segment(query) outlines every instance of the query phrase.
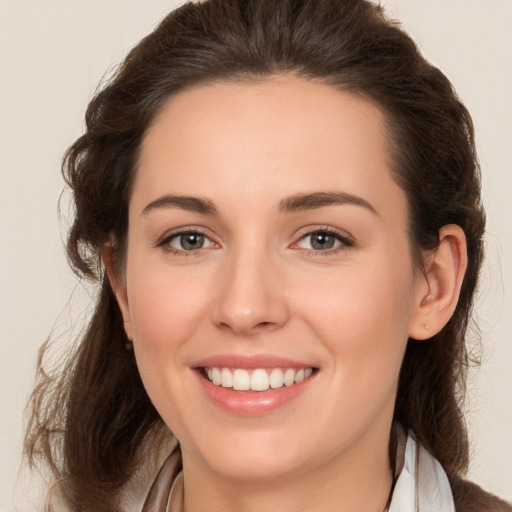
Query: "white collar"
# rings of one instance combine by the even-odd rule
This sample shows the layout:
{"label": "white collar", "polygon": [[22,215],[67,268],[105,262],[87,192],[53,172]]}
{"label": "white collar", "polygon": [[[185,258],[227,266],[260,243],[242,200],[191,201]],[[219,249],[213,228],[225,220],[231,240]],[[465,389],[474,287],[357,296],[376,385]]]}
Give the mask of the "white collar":
{"label": "white collar", "polygon": [[403,467],[396,482],[390,506],[388,512],[456,512],[450,485],[447,476],[440,463],[424,449],[410,431],[407,437],[403,462]]}

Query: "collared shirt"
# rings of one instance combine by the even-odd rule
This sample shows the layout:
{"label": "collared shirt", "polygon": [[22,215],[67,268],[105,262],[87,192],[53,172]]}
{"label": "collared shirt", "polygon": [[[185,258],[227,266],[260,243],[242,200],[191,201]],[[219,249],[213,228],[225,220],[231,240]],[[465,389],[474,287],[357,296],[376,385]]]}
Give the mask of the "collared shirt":
{"label": "collared shirt", "polygon": [[[396,479],[390,503],[387,512],[455,512],[453,497],[447,476],[440,463],[422,447],[410,431],[407,435],[402,431],[398,431],[397,465]],[[165,462],[152,485],[141,512],[183,512],[183,475],[179,450],[175,450]]]}
{"label": "collared shirt", "polygon": [[[455,512],[455,507],[450,485],[446,474],[440,463],[414,438],[410,431],[407,437],[403,455],[397,454],[397,462],[404,462],[398,466],[400,470],[394,487],[392,498],[389,508],[389,512]],[[399,439],[399,452],[401,442]]]}

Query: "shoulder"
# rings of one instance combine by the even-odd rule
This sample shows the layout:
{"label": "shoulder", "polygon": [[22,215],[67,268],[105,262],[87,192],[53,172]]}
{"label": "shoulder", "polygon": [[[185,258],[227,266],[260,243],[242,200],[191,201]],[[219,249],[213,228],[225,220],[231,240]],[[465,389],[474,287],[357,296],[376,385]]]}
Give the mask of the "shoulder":
{"label": "shoulder", "polygon": [[457,512],[512,512],[512,505],[487,492],[473,482],[461,478],[451,479],[452,492]]}

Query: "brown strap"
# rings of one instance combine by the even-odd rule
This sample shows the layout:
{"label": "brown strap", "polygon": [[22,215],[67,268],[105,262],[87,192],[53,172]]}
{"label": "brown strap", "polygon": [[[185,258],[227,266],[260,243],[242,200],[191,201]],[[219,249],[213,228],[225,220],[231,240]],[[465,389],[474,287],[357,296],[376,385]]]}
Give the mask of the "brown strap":
{"label": "brown strap", "polygon": [[157,475],[149,491],[142,508],[140,512],[166,512],[170,494],[173,483],[176,477],[182,468],[181,459],[181,455],[179,449],[175,449],[165,461]]}

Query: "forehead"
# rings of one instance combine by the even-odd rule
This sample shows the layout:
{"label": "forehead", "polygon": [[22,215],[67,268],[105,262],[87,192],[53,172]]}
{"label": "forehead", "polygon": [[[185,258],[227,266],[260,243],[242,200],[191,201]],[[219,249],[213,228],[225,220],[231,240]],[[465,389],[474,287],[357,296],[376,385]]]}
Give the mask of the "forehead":
{"label": "forehead", "polygon": [[377,106],[369,101],[325,84],[292,77],[281,76],[259,82],[218,83],[198,86],[171,97],[146,133],[143,142],[134,189],[134,208],[142,209],[146,203],[164,193],[203,195],[233,193],[248,204],[273,196],[277,202],[289,194],[336,188],[378,203],[393,201],[403,202],[403,194],[391,177],[387,137],[383,114]]}

